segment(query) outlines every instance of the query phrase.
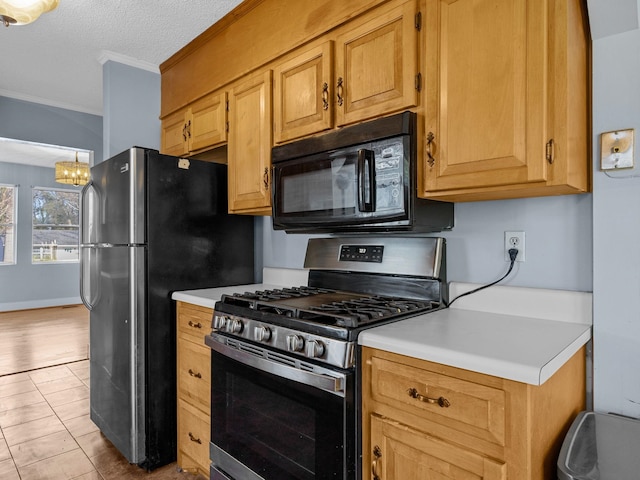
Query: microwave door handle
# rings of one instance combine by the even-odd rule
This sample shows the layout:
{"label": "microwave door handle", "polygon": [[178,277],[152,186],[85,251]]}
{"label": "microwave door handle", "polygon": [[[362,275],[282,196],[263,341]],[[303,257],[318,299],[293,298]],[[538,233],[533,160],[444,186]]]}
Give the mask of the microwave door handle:
{"label": "microwave door handle", "polygon": [[358,207],[361,212],[374,212],[376,209],[375,155],[372,150],[362,149],[358,149],[358,177]]}

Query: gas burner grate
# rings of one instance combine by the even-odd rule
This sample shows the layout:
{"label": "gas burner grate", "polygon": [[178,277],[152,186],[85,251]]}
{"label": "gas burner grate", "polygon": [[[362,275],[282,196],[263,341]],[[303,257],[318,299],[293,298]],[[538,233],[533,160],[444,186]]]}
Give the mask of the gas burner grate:
{"label": "gas burner grate", "polygon": [[304,297],[315,295],[322,293],[330,293],[334,291],[332,290],[314,287],[302,286],[298,287],[274,289],[250,292],[238,293],[231,295],[234,297],[241,299],[260,301],[267,302],[265,301],[282,300]]}

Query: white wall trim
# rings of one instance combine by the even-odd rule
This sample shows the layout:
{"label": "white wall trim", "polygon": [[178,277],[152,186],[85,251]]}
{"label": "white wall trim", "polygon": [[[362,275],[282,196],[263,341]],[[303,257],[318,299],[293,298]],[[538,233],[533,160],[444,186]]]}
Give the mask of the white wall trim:
{"label": "white wall trim", "polygon": [[35,96],[20,93],[3,89],[0,89],[0,96],[11,98],[24,101],[48,106],[83,113],[99,116],[103,116],[102,110],[94,110],[63,102],[59,102]]}
{"label": "white wall trim", "polygon": [[0,312],[4,312],[52,307],[60,306],[82,304],[80,297],[69,297],[67,298],[62,298],[38,300],[32,300],[20,302],[14,302],[0,303]]}
{"label": "white wall trim", "polygon": [[114,52],[105,50],[100,53],[98,59],[99,63],[104,66],[107,61],[112,61],[140,69],[159,74],[160,73],[159,66],[155,64],[124,55]]}

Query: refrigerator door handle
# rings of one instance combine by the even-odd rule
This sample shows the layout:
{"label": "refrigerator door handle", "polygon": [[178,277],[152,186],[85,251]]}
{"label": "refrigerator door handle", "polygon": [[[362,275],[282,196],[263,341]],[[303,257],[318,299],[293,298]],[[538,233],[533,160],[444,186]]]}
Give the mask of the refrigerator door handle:
{"label": "refrigerator door handle", "polygon": [[[87,196],[90,189],[94,189],[92,179],[82,189],[80,197],[80,217],[82,220],[80,223],[80,240],[81,246],[80,265],[80,297],[83,303],[88,310],[93,310],[93,305],[88,299],[85,290],[87,280],[85,277],[85,269],[90,269],[91,255],[91,248],[84,247],[84,244],[91,240],[86,237],[86,224],[89,223],[91,228],[93,221],[93,213],[87,205]],[[90,217],[84,218],[85,214]]]}
{"label": "refrigerator door handle", "polygon": [[[96,303],[91,303],[86,293],[86,286],[89,281],[88,289],[90,294],[91,289],[90,282],[85,276],[85,269],[91,270],[91,257],[92,251],[96,249],[92,247],[83,246],[80,250],[81,251],[80,270],[80,297],[82,301],[86,308],[91,311]],[[97,250],[95,253],[97,254]]]}

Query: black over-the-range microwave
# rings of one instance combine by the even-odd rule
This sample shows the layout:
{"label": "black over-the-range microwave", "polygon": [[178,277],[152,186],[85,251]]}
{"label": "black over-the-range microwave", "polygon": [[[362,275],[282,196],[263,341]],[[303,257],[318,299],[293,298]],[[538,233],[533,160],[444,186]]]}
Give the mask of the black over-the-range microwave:
{"label": "black over-the-range microwave", "polygon": [[388,231],[433,232],[452,229],[454,221],[454,204],[417,198],[416,114],[409,111],[343,128],[324,134],[272,148],[272,216],[274,229],[295,233],[314,233]]}

